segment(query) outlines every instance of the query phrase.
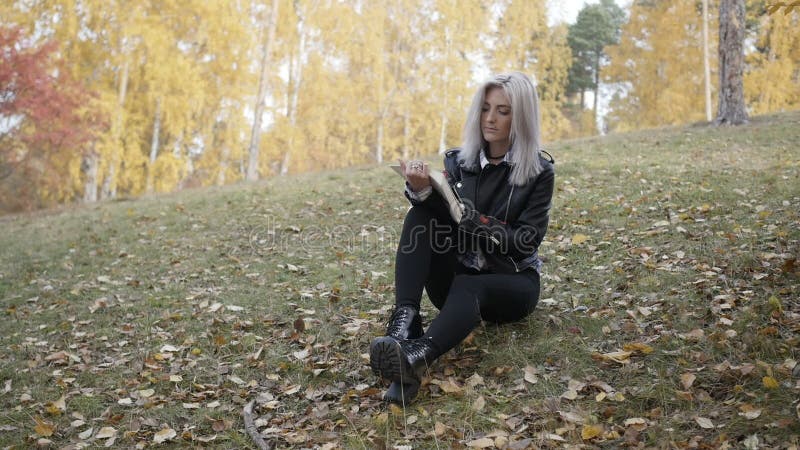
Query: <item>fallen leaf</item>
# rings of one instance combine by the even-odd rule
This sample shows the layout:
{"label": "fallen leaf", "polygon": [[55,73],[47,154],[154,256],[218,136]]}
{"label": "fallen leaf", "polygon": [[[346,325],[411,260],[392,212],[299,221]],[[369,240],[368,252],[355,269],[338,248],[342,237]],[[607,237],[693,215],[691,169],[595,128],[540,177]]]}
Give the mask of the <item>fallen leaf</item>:
{"label": "fallen leaf", "polygon": [[584,440],[590,440],[596,437],[601,436],[604,430],[602,425],[591,425],[587,424],[583,426],[581,433],[581,438]]}
{"label": "fallen leaf", "polygon": [[485,406],[485,400],[483,396],[481,395],[473,402],[472,406],[472,410],[478,412],[482,411]]}
{"label": "fallen leaf", "polygon": [[112,427],[102,427],[95,436],[95,439],[103,439],[115,437],[117,433],[117,430]]}
{"label": "fallen leaf", "polygon": [[177,435],[176,430],[169,428],[164,428],[154,434],[153,439],[154,443],[162,443],[169,440],[174,439]]}
{"label": "fallen leaf", "polygon": [[703,339],[705,335],[704,330],[700,329],[694,329],[687,333],[680,335],[680,336],[686,340],[691,341],[699,341]]}
{"label": "fallen leaf", "polygon": [[459,394],[465,391],[461,386],[460,387],[456,381],[451,377],[446,380],[438,383],[440,388],[447,394]]}
{"label": "fallen leaf", "polygon": [[225,419],[220,419],[218,420],[213,420],[212,423],[212,429],[216,432],[220,432],[224,431],[228,429],[232,426],[232,421]]}
{"label": "fallen leaf", "polygon": [[623,350],[633,352],[638,352],[642,354],[647,355],[654,351],[653,347],[650,346],[641,342],[636,342],[632,343],[628,343],[623,346]]}
{"label": "fallen leaf", "polygon": [[584,243],[590,238],[586,235],[582,234],[576,234],[572,236],[571,241],[572,245],[578,245]]}
{"label": "fallen leaf", "polygon": [[301,360],[305,359],[309,357],[309,348],[308,350],[307,348],[300,351],[293,352],[293,355],[296,359]]}
{"label": "fallen leaf", "polygon": [[774,378],[770,376],[766,376],[762,378],[762,382],[765,388],[770,389],[776,389],[780,386],[779,385],[778,381]]}
{"label": "fallen leaf", "polygon": [[690,373],[686,372],[688,373],[685,373],[680,376],[682,385],[683,385],[684,389],[688,390],[692,385],[696,378],[695,374]]}
{"label": "fallen leaf", "polygon": [[713,423],[710,419],[703,417],[695,417],[695,422],[702,428],[707,429],[711,429],[715,428]]}
{"label": "fallen leaf", "polygon": [[566,422],[582,424],[585,420],[583,417],[575,413],[571,412],[567,412],[559,411],[559,414]]}
{"label": "fallen leaf", "polygon": [[578,395],[577,391],[571,389],[564,392],[561,396],[561,398],[564,398],[570,400],[575,400],[578,396]]}
{"label": "fallen leaf", "polygon": [[593,358],[602,360],[603,361],[608,361],[615,362],[621,364],[626,364],[630,363],[630,359],[629,359],[633,352],[627,351],[618,351],[616,352],[611,352],[603,354],[597,353],[593,353],[592,356]]}
{"label": "fallen leaf", "polygon": [[474,388],[479,385],[485,385],[485,383],[483,379],[478,373],[474,373],[474,374],[465,380],[466,387],[467,386],[471,388]]}
{"label": "fallen leaf", "polygon": [[534,384],[538,383],[537,374],[537,370],[533,367],[529,365],[525,367],[524,372],[524,380],[529,383]]}
{"label": "fallen leaf", "polygon": [[438,437],[439,437],[443,436],[446,431],[446,426],[442,423],[437,421],[434,426],[434,435]]}
{"label": "fallen leaf", "polygon": [[63,394],[59,399],[53,402],[48,404],[45,409],[49,414],[54,415],[60,415],[67,410],[66,409],[65,397]]}
{"label": "fallen leaf", "polygon": [[35,416],[33,420],[37,423],[33,430],[40,436],[47,437],[52,436],[55,430],[55,426],[50,423],[45,421],[37,416]]}
{"label": "fallen leaf", "polygon": [[293,326],[295,330],[299,333],[301,333],[305,331],[305,322],[303,318],[299,318],[294,321]]}
{"label": "fallen leaf", "polygon": [[740,411],[738,415],[750,420],[757,418],[761,415],[762,410],[750,404],[745,403],[739,407]]}
{"label": "fallen leaf", "polygon": [[140,390],[139,389],[138,394],[140,398],[148,398],[154,395],[155,393],[154,389],[143,389],[145,390]]}
{"label": "fallen leaf", "polygon": [[84,440],[89,439],[91,436],[93,432],[93,427],[91,427],[86,430],[78,434],[78,438]]}
{"label": "fallen leaf", "polygon": [[646,425],[647,423],[646,419],[637,417],[635,418],[629,418],[624,421],[624,425],[626,426],[637,425]]}
{"label": "fallen leaf", "polygon": [[484,438],[473,440],[466,443],[467,446],[473,448],[487,448],[494,447],[494,440],[485,436]]}

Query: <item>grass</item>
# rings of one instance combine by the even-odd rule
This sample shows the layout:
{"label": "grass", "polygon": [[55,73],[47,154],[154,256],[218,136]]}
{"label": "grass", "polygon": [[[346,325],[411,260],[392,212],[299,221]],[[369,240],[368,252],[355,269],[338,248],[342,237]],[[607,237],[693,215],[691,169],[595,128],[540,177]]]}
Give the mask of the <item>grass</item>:
{"label": "grass", "polygon": [[[105,445],[109,438],[96,438],[103,426],[115,430],[112,446],[152,446],[158,431],[170,428],[177,433],[163,446],[233,448],[251,447],[240,415],[244,403],[256,399],[259,429],[280,448],[373,448],[409,445],[418,448],[446,448],[480,444],[526,448],[616,448],[624,446],[654,448],[785,448],[800,444],[800,381],[792,372],[800,355],[800,149],[800,112],[754,117],[749,125],[733,129],[695,125],[560,142],[548,147],[556,159],[557,185],[549,231],[540,253],[546,260],[541,304],[527,321],[500,327],[487,324],[433,367],[418,399],[405,410],[380,404],[383,387],[370,372],[365,357],[370,339],[381,333],[393,299],[393,256],[407,205],[396,177],[388,169],[365,167],[273,179],[256,184],[224,187],[0,218],[0,297],[4,316],[0,350],[0,447],[20,448],[39,445]],[[615,360],[608,354],[629,351]]]}

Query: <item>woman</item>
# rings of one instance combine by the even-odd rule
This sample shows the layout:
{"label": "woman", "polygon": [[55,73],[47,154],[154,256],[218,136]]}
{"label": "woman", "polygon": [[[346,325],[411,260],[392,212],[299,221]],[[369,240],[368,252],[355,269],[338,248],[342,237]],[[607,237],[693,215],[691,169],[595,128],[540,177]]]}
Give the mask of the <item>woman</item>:
{"label": "woman", "polygon": [[[466,118],[462,148],[448,151],[444,159],[446,176],[465,205],[463,217],[458,224],[452,219],[440,194],[431,188],[428,165],[421,161],[400,162],[406,181],[406,195],[412,205],[405,218],[395,261],[396,306],[388,325],[386,336],[375,339],[370,346],[370,364],[376,374],[393,382],[383,399],[404,405],[416,396],[425,369],[437,358],[459,343],[483,320],[499,323],[521,320],[532,312],[539,298],[541,264],[537,250],[546,232],[554,183],[553,159],[544,159],[540,151],[540,113],[535,86],[525,74],[513,72],[495,76],[482,84],[475,94]],[[423,286],[440,312],[424,333],[419,312]]]}

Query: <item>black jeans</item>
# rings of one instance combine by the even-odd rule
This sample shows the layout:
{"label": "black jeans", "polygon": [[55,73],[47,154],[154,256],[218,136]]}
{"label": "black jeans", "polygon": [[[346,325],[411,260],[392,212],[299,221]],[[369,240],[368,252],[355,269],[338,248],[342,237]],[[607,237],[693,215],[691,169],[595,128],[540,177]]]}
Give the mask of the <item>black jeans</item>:
{"label": "black jeans", "polygon": [[437,217],[434,213],[422,206],[413,206],[406,215],[396,255],[395,272],[396,306],[408,305],[420,309],[423,286],[433,304],[441,311],[425,332],[425,336],[431,338],[441,354],[452,348],[469,335],[482,319],[491,322],[502,323],[520,320],[532,312],[538,302],[540,287],[539,274],[531,268],[515,274],[497,274],[477,271],[465,267],[457,260],[458,240],[457,225],[448,218]]}

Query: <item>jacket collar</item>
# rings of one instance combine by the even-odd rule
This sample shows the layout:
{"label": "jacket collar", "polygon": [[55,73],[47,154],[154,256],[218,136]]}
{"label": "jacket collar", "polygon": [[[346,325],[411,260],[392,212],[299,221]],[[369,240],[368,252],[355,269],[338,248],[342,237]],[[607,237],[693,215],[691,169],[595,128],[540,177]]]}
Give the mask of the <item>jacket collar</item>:
{"label": "jacket collar", "polygon": [[[479,153],[479,159],[481,170],[488,164],[491,163],[485,155],[486,150],[482,149]],[[511,154],[512,150],[510,149],[504,156],[503,160],[501,162],[505,162],[510,164],[511,158]]]}

